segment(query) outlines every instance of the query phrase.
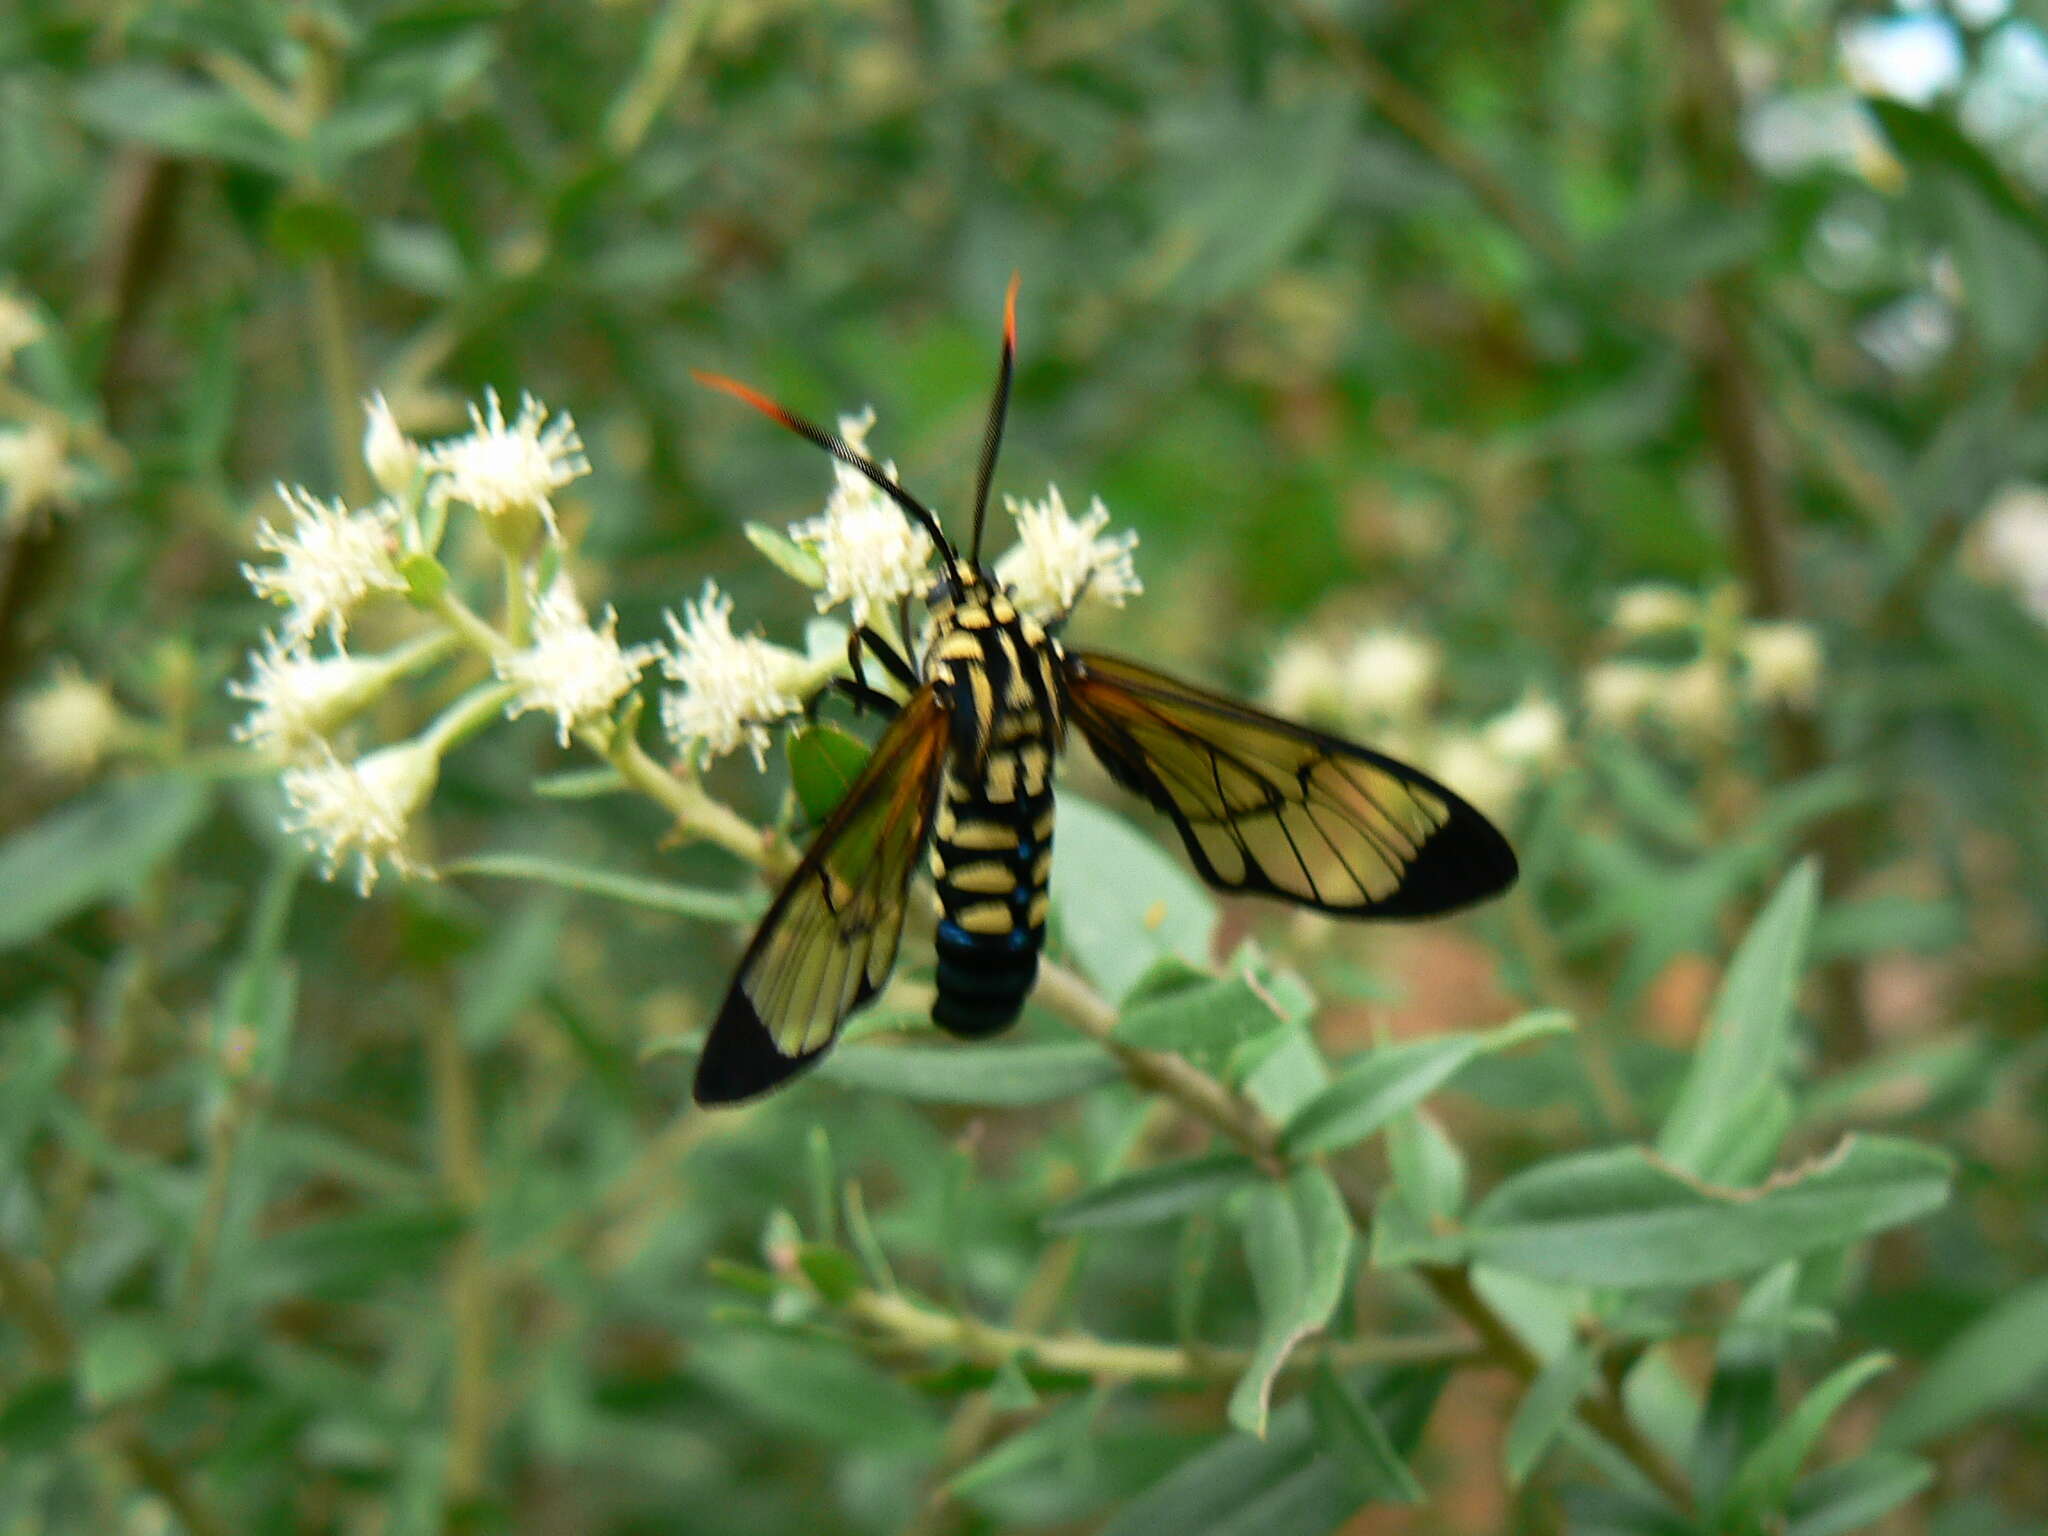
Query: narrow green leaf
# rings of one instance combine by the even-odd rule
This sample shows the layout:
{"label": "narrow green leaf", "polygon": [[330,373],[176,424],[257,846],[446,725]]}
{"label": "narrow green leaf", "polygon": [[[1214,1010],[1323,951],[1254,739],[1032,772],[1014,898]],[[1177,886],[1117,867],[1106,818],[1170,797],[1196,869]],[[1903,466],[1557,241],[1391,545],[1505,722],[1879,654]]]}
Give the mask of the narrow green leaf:
{"label": "narrow green leaf", "polygon": [[1014,1413],[1027,1411],[1036,1406],[1039,1398],[1015,1357],[1005,1360],[999,1365],[988,1390],[988,1400],[991,1407],[1000,1412]]}
{"label": "narrow green leaf", "polygon": [[20,1155],[62,1093],[63,1076],[73,1056],[72,1036],[66,1026],[64,1006],[53,997],[38,1000],[23,1016],[12,1017],[0,1031],[0,1167],[18,1168]]}
{"label": "narrow green leaf", "polygon": [[1267,1439],[1234,1434],[1221,1437],[1122,1508],[1102,1530],[1104,1536],[1328,1536],[1360,1503],[1343,1471],[1316,1451],[1306,1400],[1298,1398],[1273,1414]]}
{"label": "narrow green leaf", "polygon": [[1726,1504],[1739,1515],[1755,1518],[1777,1513],[1790,1492],[1800,1467],[1818,1444],[1828,1423],[1863,1385],[1892,1366],[1891,1356],[1872,1352],[1837,1369],[1814,1388],[1745,1461],[1731,1487]]}
{"label": "narrow green leaf", "polygon": [[949,1478],[944,1485],[948,1492],[958,1497],[999,1482],[1084,1446],[1098,1406],[1096,1399],[1083,1395],[1052,1410],[1036,1423],[1004,1439]]}
{"label": "narrow green leaf", "polygon": [[1935,1357],[1912,1388],[1890,1413],[1881,1431],[1881,1444],[1896,1448],[1921,1445],[2016,1400],[2048,1375],[2048,1279],[2035,1281],[2000,1300],[1948,1343]]}
{"label": "narrow green leaf", "polygon": [[1055,838],[1059,871],[1050,892],[1059,934],[1079,965],[1112,1001],[1120,1002],[1161,957],[1174,956],[1194,967],[1207,969],[1211,963],[1210,945],[1217,918],[1216,905],[1203,887],[1153,839],[1141,834],[1120,818],[1077,795],[1061,792]]}
{"label": "narrow green leaf", "polygon": [[1622,1289],[1698,1284],[1752,1272],[1792,1257],[1837,1247],[1926,1215],[1948,1199],[1952,1163],[1943,1153],[1914,1143],[1882,1137],[1849,1137],[1824,1159],[1751,1190],[1730,1190],[1698,1181],[1638,1148],[1607,1149],[1555,1158],[1509,1178],[1480,1203],[1466,1224],[1467,1251],[1482,1262],[1546,1279]]}
{"label": "narrow green leaf", "polygon": [[806,1243],[798,1244],[797,1261],[806,1276],[824,1299],[835,1305],[842,1304],[861,1289],[861,1271],[852,1254],[830,1243]]}
{"label": "narrow green leaf", "polygon": [[1673,1166],[1709,1179],[1726,1181],[1752,1172],[1737,1165],[1739,1159],[1754,1159],[1754,1146],[1739,1148],[1740,1132],[1783,1093],[1781,1079],[1789,1054],[1793,1003],[1819,899],[1818,863],[1809,858],[1792,871],[1762,909],[1735,953],[1711,1008],[1706,1029],[1678,1098],[1659,1135],[1658,1151]]}
{"label": "narrow green leaf", "polygon": [[78,1379],[83,1399],[95,1409],[104,1410],[148,1392],[168,1376],[172,1367],[171,1343],[163,1317],[116,1313],[91,1325],[79,1342]]}
{"label": "narrow green leaf", "polygon": [[1115,1029],[1115,1038],[1140,1049],[1176,1052],[1185,1055],[1220,1056],[1243,1042],[1281,1027],[1287,1020],[1276,1009],[1270,992],[1259,979],[1243,973],[1179,989],[1157,998],[1127,1005]]}
{"label": "narrow green leaf", "polygon": [[1719,1339],[1714,1368],[1692,1458],[1695,1481],[1704,1496],[1718,1496],[1747,1456],[1763,1439],[1777,1419],[1778,1373],[1794,1333],[1793,1324],[1800,1265],[1788,1259],[1751,1284]]}
{"label": "narrow green leaf", "polygon": [[1496,1030],[1484,1033],[1458,1034],[1377,1047],[1347,1065],[1328,1087],[1300,1107],[1285,1126],[1282,1139],[1289,1154],[1297,1156],[1347,1146],[1365,1138],[1448,1082],[1480,1056],[1572,1028],[1571,1017],[1558,1009],[1529,1013]]}
{"label": "narrow green leaf", "polygon": [[1785,1502],[1786,1536],[1847,1536],[1872,1529],[1886,1515],[1928,1486],[1934,1479],[1934,1467],[1919,1457],[1881,1450],[1802,1478]]}
{"label": "narrow green leaf", "polygon": [[841,802],[865,765],[871,751],[866,744],[837,726],[820,724],[789,732],[784,739],[792,785],[809,823],[821,824]]}
{"label": "narrow green leaf", "polygon": [[592,799],[626,791],[629,787],[623,775],[609,765],[592,768],[569,770],[536,778],[531,786],[534,793],[542,798],[568,801]]}
{"label": "narrow green leaf", "polygon": [[72,802],[0,844],[0,952],[39,938],[58,924],[99,903],[129,894],[192,833],[209,809],[210,797],[204,783],[188,777],[163,776],[115,783]]}
{"label": "narrow green leaf", "polygon": [[1319,1363],[1309,1383],[1307,1397],[1318,1444],[1324,1454],[1343,1471],[1361,1500],[1416,1504],[1426,1497],[1371,1405],[1349,1389],[1325,1361]]}
{"label": "narrow green leaf", "polygon": [[573,864],[536,855],[501,853],[477,855],[447,866],[446,873],[530,881],[601,896],[658,911],[715,922],[746,923],[758,918],[765,903],[759,896],[709,890]]}
{"label": "narrow green leaf", "polygon": [[568,898],[557,889],[548,889],[525,901],[494,933],[479,955],[463,964],[456,988],[456,1012],[459,1033],[466,1045],[481,1050],[497,1043],[527,1006],[535,1001],[555,975],[556,955],[568,912]]}
{"label": "narrow green leaf", "polygon": [[13,1458],[56,1450],[86,1423],[86,1415],[73,1380],[69,1375],[47,1375],[25,1379],[0,1403],[0,1446]]}
{"label": "narrow green leaf", "polygon": [[1272,1387],[1288,1356],[1301,1341],[1324,1328],[1340,1300],[1351,1248],[1352,1230],[1343,1202],[1328,1174],[1312,1165],[1298,1168],[1284,1185],[1270,1183],[1252,1191],[1244,1212],[1244,1241],[1262,1322],[1253,1357],[1231,1395],[1227,1414],[1234,1425],[1258,1436],[1266,1432]]}
{"label": "narrow green leaf", "polygon": [[822,589],[827,582],[823,564],[815,554],[797,543],[781,531],[759,523],[749,522],[744,525],[744,533],[750,543],[784,574],[813,589]]}
{"label": "narrow green leaf", "polygon": [[1259,1180],[1263,1176],[1248,1158],[1238,1153],[1217,1153],[1157,1166],[1109,1180],[1056,1207],[1041,1219],[1041,1225],[1050,1232],[1085,1231],[1154,1224],[1172,1220]]}
{"label": "narrow green leaf", "polygon": [[1122,1075],[1115,1061],[1091,1044],[1055,1044],[940,1046],[887,1046],[855,1044],[838,1050],[820,1063],[815,1075],[849,1087],[867,1089],[921,1102],[1022,1106],[1068,1098]]}
{"label": "narrow green leaf", "polygon": [[1510,1422],[1504,1446],[1504,1462],[1510,1484],[1517,1486],[1524,1482],[1572,1418],[1575,1405],[1593,1378],[1596,1362],[1586,1346],[1574,1341],[1545,1364],[1523,1395]]}

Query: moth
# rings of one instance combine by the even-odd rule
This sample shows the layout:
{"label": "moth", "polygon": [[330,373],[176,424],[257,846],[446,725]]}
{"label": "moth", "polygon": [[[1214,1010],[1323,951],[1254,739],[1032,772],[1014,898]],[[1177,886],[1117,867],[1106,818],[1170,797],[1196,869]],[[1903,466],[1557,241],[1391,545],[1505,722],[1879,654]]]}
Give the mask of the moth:
{"label": "moth", "polygon": [[[1023,1010],[1044,944],[1055,818],[1054,769],[1071,729],[1078,731],[1113,779],[1169,818],[1201,878],[1221,892],[1264,895],[1344,918],[1418,918],[1448,912],[1503,892],[1518,874],[1511,846],[1482,814],[1431,777],[1381,754],[1110,655],[1065,647],[1059,637],[1073,606],[1042,623],[1021,612],[980,561],[983,527],[1015,369],[1015,278],[1006,299],[999,372],[978,462],[969,549],[962,559],[931,510],[845,441],[734,380],[700,373],[699,381],[737,397],[857,471],[932,537],[942,569],[926,600],[929,637],[915,663],[869,626],[849,639],[850,674],[831,686],[890,720],[866,765],[822,827],[752,935],[705,1043],[693,1091],[700,1105],[734,1104],[776,1088],[822,1056],[847,1020],[881,990],[896,961],[914,876],[928,848],[937,901],[934,1023],[960,1037],[985,1037],[1008,1027]],[[870,655],[909,695],[902,702],[868,684],[863,661]]]}

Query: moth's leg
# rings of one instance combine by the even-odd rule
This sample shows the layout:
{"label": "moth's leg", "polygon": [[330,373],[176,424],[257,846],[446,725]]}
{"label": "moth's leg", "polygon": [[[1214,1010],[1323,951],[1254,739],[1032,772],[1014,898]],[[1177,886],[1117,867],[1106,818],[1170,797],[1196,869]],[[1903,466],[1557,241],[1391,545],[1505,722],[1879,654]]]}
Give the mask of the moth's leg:
{"label": "moth's leg", "polygon": [[848,652],[856,680],[865,683],[860,658],[863,650],[871,652],[893,679],[913,693],[920,685],[920,680],[911,664],[890,641],[869,626],[861,626],[849,640]]}
{"label": "moth's leg", "polygon": [[872,709],[885,718],[892,718],[901,710],[901,704],[897,699],[852,678],[834,678],[820,694],[834,692],[851,700],[857,711]]}

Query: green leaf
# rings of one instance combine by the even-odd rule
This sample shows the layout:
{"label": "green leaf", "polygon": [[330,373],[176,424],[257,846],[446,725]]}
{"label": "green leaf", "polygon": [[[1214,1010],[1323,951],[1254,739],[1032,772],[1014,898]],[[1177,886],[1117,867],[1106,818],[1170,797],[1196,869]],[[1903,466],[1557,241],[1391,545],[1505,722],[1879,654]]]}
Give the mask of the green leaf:
{"label": "green leaf", "polygon": [[65,1375],[46,1375],[24,1379],[0,1405],[0,1448],[4,1448],[11,1458],[54,1451],[87,1422],[73,1378]]}
{"label": "green leaf", "polygon": [[1237,1153],[1218,1153],[1157,1166],[1107,1181],[1056,1207],[1041,1219],[1041,1226],[1052,1232],[1087,1231],[1153,1224],[1175,1219],[1263,1177],[1249,1158]]}
{"label": "green leaf", "polygon": [[1127,1504],[1103,1529],[1099,1536],[1330,1536],[1355,1510],[1360,1501],[1346,1472],[1316,1448],[1306,1399],[1298,1399],[1273,1414],[1267,1439],[1227,1434]]}
{"label": "green leaf", "polygon": [[569,801],[593,799],[624,792],[630,787],[624,777],[616,768],[607,765],[565,771],[536,778],[531,785],[534,794],[542,798]]}
{"label": "green leaf", "polygon": [[1013,1413],[1027,1411],[1039,1404],[1038,1396],[1015,1357],[1005,1360],[998,1366],[988,1391],[988,1400],[991,1407],[1000,1412]]}
{"label": "green leaf", "polygon": [[1816,1473],[1798,1482],[1785,1502],[1785,1536],[1847,1536],[1872,1529],[1887,1514],[1928,1486],[1934,1479],[1934,1467],[1922,1459],[1896,1452],[1879,1451]]}
{"label": "green leaf", "polygon": [[1328,1174],[1316,1167],[1299,1167],[1284,1184],[1266,1184],[1250,1193],[1243,1220],[1246,1257],[1251,1271],[1261,1322],[1253,1357],[1231,1395],[1227,1415],[1236,1427],[1260,1436],[1266,1431],[1272,1386],[1294,1347],[1327,1324],[1340,1299],[1351,1248],[1352,1230],[1343,1202]]}
{"label": "green leaf", "polygon": [[819,724],[788,732],[784,738],[792,785],[809,824],[820,825],[842,801],[868,760],[871,751],[865,743],[835,725]]}
{"label": "green leaf", "polygon": [[815,1074],[844,1086],[881,1092],[916,1101],[1014,1107],[1065,1099],[1122,1076],[1117,1063],[1092,1044],[1027,1044],[1023,1045],[911,1046],[849,1045],[826,1057]]}
{"label": "green leaf", "polygon": [[745,535],[751,544],[783,573],[812,589],[822,589],[826,584],[826,574],[823,564],[815,554],[797,543],[780,530],[755,522],[744,524]]}
{"label": "green leaf", "polygon": [[[1707,1179],[1725,1181],[1755,1177],[1768,1163],[1791,1116],[1781,1079],[1789,1057],[1794,999],[1819,898],[1819,866],[1810,858],[1795,868],[1765,905],[1737,949],[1710,1010],[1706,1029],[1680,1093],[1658,1137],[1658,1152],[1675,1167]],[[1754,1129],[1762,1116],[1777,1127],[1760,1165]]]}
{"label": "green leaf", "polygon": [[1370,1403],[1351,1391],[1325,1360],[1319,1363],[1309,1383],[1307,1398],[1317,1441],[1324,1455],[1344,1470],[1360,1500],[1414,1504],[1424,1502],[1425,1495]]}
{"label": "green leaf", "polygon": [[760,896],[715,891],[577,865],[537,855],[499,853],[478,855],[447,865],[445,873],[530,881],[597,895],[657,911],[716,922],[747,923],[759,917],[766,902]]}
{"label": "green leaf", "polygon": [[852,1255],[845,1250],[827,1243],[801,1243],[797,1250],[797,1261],[807,1278],[827,1302],[839,1306],[862,1288],[861,1270]]}
{"label": "green leaf", "polygon": [[1841,1246],[1923,1216],[1948,1200],[1952,1161],[1936,1150],[1893,1138],[1851,1136],[1825,1158],[1748,1191],[1705,1184],[1636,1147],[1569,1154],[1524,1171],[1502,1183],[1475,1209],[1466,1227],[1467,1252],[1484,1263],[1550,1280],[1624,1289],[1693,1285],[1753,1272],[1785,1259]]}
{"label": "green leaf", "polygon": [[351,1299],[393,1280],[423,1281],[437,1270],[450,1243],[465,1229],[461,1213],[447,1206],[407,1206],[391,1204],[344,1216],[307,1223],[267,1237],[251,1253],[244,1295],[253,1299],[305,1295],[334,1299]]}
{"label": "green leaf", "polygon": [[1340,93],[1325,93],[1292,110],[1251,114],[1234,107],[1173,123],[1179,142],[1164,146],[1164,159],[1180,168],[1169,184],[1153,281],[1190,305],[1208,305],[1258,281],[1279,264],[1323,217],[1335,193],[1353,138],[1354,104]]}
{"label": "green leaf", "polygon": [[65,1007],[54,998],[39,999],[25,1016],[9,1019],[0,1032],[0,1167],[18,1169],[22,1152],[41,1126],[49,1110],[62,1093],[64,1074],[73,1056],[73,1043],[65,1022]]}
{"label": "green leaf", "polygon": [[73,108],[83,123],[117,139],[144,143],[175,155],[213,159],[255,168],[281,176],[290,174],[297,160],[292,143],[235,93],[221,86],[200,84],[162,68],[136,65],[107,69],[90,76],[73,96]]}
{"label": "green leaf", "polygon": [[1827,1425],[1860,1387],[1892,1366],[1891,1356],[1874,1352],[1837,1369],[1815,1387],[1744,1462],[1733,1483],[1725,1504],[1740,1517],[1757,1518],[1777,1513],[1788,1496],[1801,1465],[1818,1444]]}
{"label": "green leaf", "polygon": [[70,804],[0,843],[0,951],[37,939],[60,923],[96,904],[128,895],[191,834],[209,810],[206,785],[192,778],[164,776],[118,782]]}
{"label": "green leaf", "polygon": [[1111,1001],[1120,1003],[1154,964],[1168,955],[1205,971],[1211,964],[1211,938],[1217,919],[1216,906],[1204,888],[1153,840],[1146,838],[1117,816],[1076,795],[1061,792],[1056,837],[1058,873],[1051,886],[1051,902],[1061,938],[1078,963]]}
{"label": "green leaf", "polygon": [[1571,1016],[1557,1009],[1529,1013],[1492,1032],[1455,1034],[1377,1047],[1346,1065],[1331,1084],[1296,1111],[1283,1130],[1283,1143],[1290,1156],[1337,1149],[1360,1141],[1453,1079],[1462,1069],[1481,1056],[1572,1028]]}
{"label": "green leaf", "polygon": [[1504,1463],[1510,1484],[1517,1486],[1524,1482],[1571,1420],[1576,1403],[1594,1377],[1596,1362],[1590,1350],[1576,1340],[1548,1361],[1527,1388],[1511,1420],[1504,1444]]}
{"label": "green leaf", "polygon": [[1718,1496],[1744,1458],[1760,1443],[1776,1420],[1778,1373],[1794,1333],[1793,1322],[1800,1268],[1796,1261],[1785,1261],[1762,1276],[1748,1289],[1718,1342],[1714,1372],[1701,1418],[1693,1460],[1695,1481],[1703,1495]]}
{"label": "green leaf", "polygon": [[2048,1376],[2048,1279],[2038,1280],[2004,1297],[1942,1348],[1883,1424],[1881,1443],[1894,1449],[1920,1445],[2013,1402]]}
{"label": "green leaf", "polygon": [[91,1325],[79,1342],[78,1381],[84,1401],[97,1410],[103,1410],[146,1394],[169,1376],[173,1362],[165,1318],[157,1316],[114,1314]]}
{"label": "green leaf", "polygon": [[1132,1003],[1124,1009],[1113,1034],[1122,1043],[1143,1049],[1214,1058],[1287,1022],[1266,986],[1250,973],[1210,979],[1154,999]]}
{"label": "green leaf", "polygon": [[466,1046],[483,1050],[498,1042],[524,1009],[538,998],[555,974],[557,952],[565,923],[569,901],[556,890],[548,890],[525,902],[508,920],[498,927],[479,955],[464,964],[455,990],[458,1031]]}

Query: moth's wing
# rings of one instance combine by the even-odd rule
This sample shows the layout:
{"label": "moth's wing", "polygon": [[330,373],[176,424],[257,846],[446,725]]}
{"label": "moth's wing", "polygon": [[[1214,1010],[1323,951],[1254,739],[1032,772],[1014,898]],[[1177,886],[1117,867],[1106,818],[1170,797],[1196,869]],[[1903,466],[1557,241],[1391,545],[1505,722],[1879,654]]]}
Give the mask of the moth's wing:
{"label": "moth's wing", "polygon": [[1445,786],[1390,758],[1113,657],[1070,651],[1063,657],[1068,712],[1114,780],[1148,800],[1172,820],[1201,876],[1218,889],[1271,896],[1341,916],[1418,917],[1444,912],[1496,895],[1516,879],[1517,861],[1506,840],[1486,818]]}
{"label": "moth's wing", "polygon": [[771,906],[750,942],[706,1042],[695,1076],[694,1099],[707,1106],[734,1102],[762,1094],[795,1074],[828,1049],[847,1016],[871,999],[887,979],[897,954],[910,882],[926,844],[945,761],[950,711],[929,684],[908,701]]}

